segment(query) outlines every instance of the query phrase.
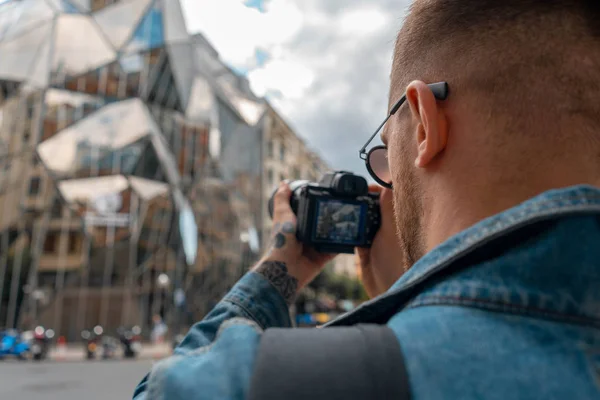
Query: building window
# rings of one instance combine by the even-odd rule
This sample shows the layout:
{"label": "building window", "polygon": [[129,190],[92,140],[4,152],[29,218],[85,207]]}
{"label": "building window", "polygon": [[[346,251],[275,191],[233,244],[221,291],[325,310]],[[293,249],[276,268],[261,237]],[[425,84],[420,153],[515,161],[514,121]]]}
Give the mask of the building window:
{"label": "building window", "polygon": [[39,194],[40,189],[40,185],[41,181],[40,177],[35,177],[31,179],[29,187],[29,195],[30,195],[34,196]]}
{"label": "building window", "polygon": [[271,158],[271,160],[274,156],[274,143],[272,140],[268,142],[267,150],[268,152],[268,158]]}
{"label": "building window", "polygon": [[267,179],[269,184],[274,184],[273,179],[274,175],[272,170],[270,168],[267,172]]}
{"label": "building window", "polygon": [[49,233],[46,237],[44,244],[44,252],[47,253],[55,253],[56,251],[58,239],[56,233]]}
{"label": "building window", "polygon": [[285,157],[286,149],[284,145],[282,144],[280,148],[280,161],[285,161]]}
{"label": "building window", "polygon": [[301,174],[299,168],[295,167],[294,169],[293,167],[292,177],[294,180],[298,180],[301,179]]}
{"label": "building window", "polygon": [[69,254],[78,253],[79,251],[79,237],[77,233],[75,232],[71,232],[69,233],[69,237],[68,250]]}
{"label": "building window", "polygon": [[61,203],[59,200],[55,200],[52,205],[51,212],[51,216],[57,218],[63,217],[62,216],[62,212],[63,208]]}

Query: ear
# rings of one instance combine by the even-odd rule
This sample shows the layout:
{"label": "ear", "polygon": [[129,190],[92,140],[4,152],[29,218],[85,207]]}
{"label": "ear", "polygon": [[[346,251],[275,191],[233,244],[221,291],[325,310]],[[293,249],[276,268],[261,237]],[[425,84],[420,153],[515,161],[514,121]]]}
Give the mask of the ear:
{"label": "ear", "polygon": [[446,149],[449,130],[445,112],[439,107],[436,99],[433,93],[425,83],[420,81],[413,81],[407,88],[406,94],[407,102],[410,106],[413,118],[416,123],[416,141],[418,148],[415,166],[419,168],[426,168],[439,155]]}

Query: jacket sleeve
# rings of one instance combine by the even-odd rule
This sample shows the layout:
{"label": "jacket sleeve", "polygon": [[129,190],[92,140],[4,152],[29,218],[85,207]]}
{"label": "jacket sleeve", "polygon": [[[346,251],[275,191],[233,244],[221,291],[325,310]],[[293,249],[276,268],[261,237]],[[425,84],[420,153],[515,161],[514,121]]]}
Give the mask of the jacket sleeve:
{"label": "jacket sleeve", "polygon": [[134,400],[168,399],[244,399],[247,393],[262,330],[274,327],[291,327],[291,322],[288,308],[281,294],[261,275],[251,272],[241,279],[215,308],[200,322],[193,326],[179,347],[175,350],[174,355],[155,364],[150,372],[137,387],[134,394]]}

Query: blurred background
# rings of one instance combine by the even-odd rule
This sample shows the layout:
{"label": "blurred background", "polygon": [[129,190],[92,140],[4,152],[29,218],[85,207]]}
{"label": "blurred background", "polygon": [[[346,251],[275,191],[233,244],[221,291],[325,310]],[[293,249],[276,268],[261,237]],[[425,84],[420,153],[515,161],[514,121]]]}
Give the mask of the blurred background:
{"label": "blurred background", "polygon": [[[202,318],[253,264],[268,246],[271,227],[265,202],[281,179],[318,180],[323,173],[336,168],[365,174],[356,152],[386,113],[389,69],[394,38],[402,12],[397,1],[229,0],[0,0],[0,333],[0,337],[17,337],[25,332],[48,331],[49,359],[65,358],[71,345],[84,357],[84,346],[94,337],[122,336],[126,330],[142,343],[169,344]],[[300,297],[293,311],[298,325],[315,326],[365,301],[353,257],[338,257]]]}

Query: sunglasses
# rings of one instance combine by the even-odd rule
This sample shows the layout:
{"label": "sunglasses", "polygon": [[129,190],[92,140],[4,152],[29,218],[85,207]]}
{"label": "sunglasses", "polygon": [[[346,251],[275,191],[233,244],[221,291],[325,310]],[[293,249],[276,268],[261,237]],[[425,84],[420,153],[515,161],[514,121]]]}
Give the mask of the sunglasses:
{"label": "sunglasses", "polygon": [[[391,110],[386,118],[372,135],[364,146],[359,150],[359,157],[365,161],[368,172],[375,181],[384,187],[392,189],[392,183],[391,174],[388,161],[388,151],[387,146],[378,146],[373,148],[367,153],[366,149],[376,136],[383,128],[388,121],[400,108],[406,101],[406,92],[391,109]],[[449,93],[449,87],[447,82],[440,82],[427,85],[438,101],[447,100]]]}

